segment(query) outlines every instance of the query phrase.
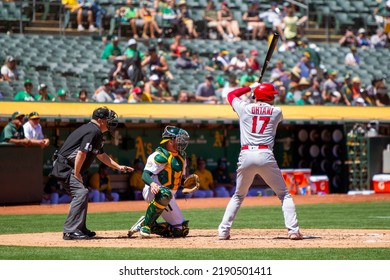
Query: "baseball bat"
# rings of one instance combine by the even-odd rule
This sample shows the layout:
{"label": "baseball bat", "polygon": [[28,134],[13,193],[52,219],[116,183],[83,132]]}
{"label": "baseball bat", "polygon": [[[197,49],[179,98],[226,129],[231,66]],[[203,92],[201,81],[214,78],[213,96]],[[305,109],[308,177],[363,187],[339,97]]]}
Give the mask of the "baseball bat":
{"label": "baseball bat", "polygon": [[278,41],[280,35],[278,33],[274,33],[273,37],[268,49],[263,65],[260,76],[258,82],[261,83],[265,72],[272,57],[273,53]]}

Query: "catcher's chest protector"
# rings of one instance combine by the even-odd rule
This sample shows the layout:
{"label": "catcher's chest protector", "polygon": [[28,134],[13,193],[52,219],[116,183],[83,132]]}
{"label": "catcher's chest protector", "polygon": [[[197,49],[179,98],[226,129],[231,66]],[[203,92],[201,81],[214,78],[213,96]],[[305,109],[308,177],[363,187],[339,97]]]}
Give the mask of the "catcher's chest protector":
{"label": "catcher's chest protector", "polygon": [[[161,157],[165,160],[166,164],[164,170],[158,174],[159,182],[164,186],[170,188],[168,189],[177,190],[181,183],[182,175],[184,171],[185,161],[183,157],[179,154],[174,155],[165,149],[161,149],[159,152]],[[160,162],[161,158],[158,161]]]}

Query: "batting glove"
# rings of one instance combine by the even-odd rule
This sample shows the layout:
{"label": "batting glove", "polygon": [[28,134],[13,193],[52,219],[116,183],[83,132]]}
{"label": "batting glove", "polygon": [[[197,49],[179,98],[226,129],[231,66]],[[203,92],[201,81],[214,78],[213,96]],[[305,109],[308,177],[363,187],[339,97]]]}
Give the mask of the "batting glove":
{"label": "batting glove", "polygon": [[257,82],[256,82],[254,83],[249,86],[251,90],[252,91],[261,84]]}

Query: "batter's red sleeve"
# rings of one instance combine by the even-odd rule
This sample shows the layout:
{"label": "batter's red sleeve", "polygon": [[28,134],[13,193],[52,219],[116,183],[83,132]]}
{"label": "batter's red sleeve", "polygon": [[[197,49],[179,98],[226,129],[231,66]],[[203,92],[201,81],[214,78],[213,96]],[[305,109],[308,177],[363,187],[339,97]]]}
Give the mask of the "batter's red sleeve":
{"label": "batter's red sleeve", "polygon": [[249,86],[245,87],[244,87],[236,89],[227,94],[227,99],[230,105],[232,105],[232,102],[234,98],[238,98],[243,95],[247,93],[251,90]]}

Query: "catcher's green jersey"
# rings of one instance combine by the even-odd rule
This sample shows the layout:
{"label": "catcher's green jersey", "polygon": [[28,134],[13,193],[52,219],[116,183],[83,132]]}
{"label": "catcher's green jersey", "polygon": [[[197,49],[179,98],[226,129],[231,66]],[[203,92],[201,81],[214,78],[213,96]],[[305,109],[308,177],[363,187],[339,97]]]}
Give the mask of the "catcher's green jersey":
{"label": "catcher's green jersey", "polygon": [[177,190],[181,183],[181,181],[186,165],[185,159],[178,153],[169,152],[165,149],[159,146],[154,153],[149,156],[146,164],[145,169],[153,173],[152,177],[155,182],[172,190]]}

